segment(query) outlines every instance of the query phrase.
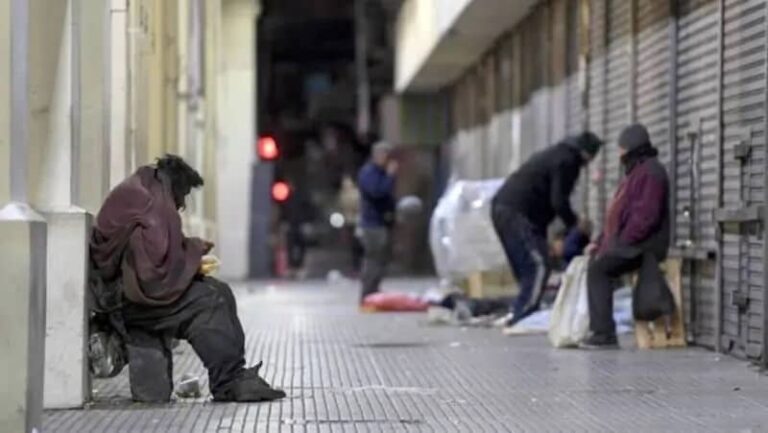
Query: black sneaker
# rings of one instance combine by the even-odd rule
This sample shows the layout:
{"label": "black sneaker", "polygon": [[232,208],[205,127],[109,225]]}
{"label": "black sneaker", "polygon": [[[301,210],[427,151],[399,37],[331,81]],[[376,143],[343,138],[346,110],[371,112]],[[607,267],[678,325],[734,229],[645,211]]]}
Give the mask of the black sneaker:
{"label": "black sneaker", "polygon": [[229,389],[220,395],[214,397],[214,401],[225,402],[223,401],[246,402],[262,402],[278,400],[286,397],[286,393],[283,390],[275,389],[257,374],[264,363],[259,362],[256,366],[243,370],[231,385]]}
{"label": "black sneaker", "polygon": [[610,335],[602,334],[592,334],[579,344],[579,349],[590,350],[615,350],[620,348],[615,334]]}

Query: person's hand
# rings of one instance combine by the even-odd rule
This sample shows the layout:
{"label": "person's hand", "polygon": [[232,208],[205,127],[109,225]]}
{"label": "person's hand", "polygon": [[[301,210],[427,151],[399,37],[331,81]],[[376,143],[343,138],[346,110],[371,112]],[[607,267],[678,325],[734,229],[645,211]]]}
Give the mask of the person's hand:
{"label": "person's hand", "polygon": [[578,221],[576,228],[580,233],[587,236],[591,236],[592,232],[592,223],[589,219],[581,218]]}
{"label": "person's hand", "polygon": [[399,164],[398,162],[394,160],[390,160],[387,164],[386,170],[389,175],[392,176],[396,175],[399,169]]}
{"label": "person's hand", "polygon": [[198,271],[199,274],[204,275],[209,275],[215,272],[219,267],[220,263],[217,257],[210,255],[206,255],[201,258],[201,262]]}
{"label": "person's hand", "polygon": [[590,244],[586,246],[584,250],[584,254],[588,256],[592,256],[596,253],[598,246],[596,243],[590,243]]}

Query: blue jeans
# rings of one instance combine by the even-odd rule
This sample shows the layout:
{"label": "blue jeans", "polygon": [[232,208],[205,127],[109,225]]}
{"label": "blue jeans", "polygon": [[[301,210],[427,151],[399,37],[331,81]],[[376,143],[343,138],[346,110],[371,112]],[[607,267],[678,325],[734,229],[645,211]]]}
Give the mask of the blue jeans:
{"label": "blue jeans", "polygon": [[538,310],[550,272],[546,234],[539,230],[524,216],[512,209],[507,208],[502,205],[494,205],[492,213],[493,223],[513,272],[518,282],[520,292],[509,307],[514,316],[514,323]]}

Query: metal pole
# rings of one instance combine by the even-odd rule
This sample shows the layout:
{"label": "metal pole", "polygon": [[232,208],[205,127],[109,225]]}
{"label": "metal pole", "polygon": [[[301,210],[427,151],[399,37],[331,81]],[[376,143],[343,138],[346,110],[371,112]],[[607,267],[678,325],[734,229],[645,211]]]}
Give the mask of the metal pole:
{"label": "metal pole", "polygon": [[670,219],[673,223],[673,230],[671,230],[671,245],[676,247],[677,235],[676,225],[677,199],[677,187],[678,151],[677,136],[678,132],[677,123],[677,65],[678,37],[677,33],[678,7],[676,0],[668,0],[670,9],[670,18],[668,21],[668,29],[670,44],[670,60],[668,77],[669,79],[669,120],[670,164],[670,171],[669,175],[672,188],[670,188]]}
{"label": "metal pole", "polygon": [[[768,273],[766,269],[765,261],[768,256],[768,211],[764,211],[762,217],[763,234],[762,238],[763,246],[763,288],[764,294],[768,289]],[[768,369],[768,353],[766,349],[768,348],[768,302],[763,301],[763,320],[762,333],[763,337],[762,346],[762,354],[761,365],[763,370]],[[764,166],[763,175],[763,190],[764,194],[763,201],[763,207],[768,209],[768,174],[766,174],[766,166]],[[768,82],[766,82],[766,94],[765,107],[768,107]],[[768,116],[765,116],[766,125],[764,130],[768,132]],[[768,71],[768,59],[764,69]],[[766,17],[768,18],[768,6],[766,8]],[[768,26],[768,19],[765,20]],[[766,34],[768,39],[768,31]]]}
{"label": "metal pole", "polygon": [[10,153],[10,198],[12,202],[26,203],[28,199],[27,172],[27,156],[28,126],[27,122],[28,104],[28,73],[27,68],[29,17],[28,0],[12,0],[11,7],[11,103],[10,130],[11,134]]}
{"label": "metal pole", "polygon": [[368,58],[368,37],[367,0],[355,0],[355,60],[357,80],[357,108],[358,114],[357,125],[358,133],[364,136],[370,131],[371,125],[370,111],[371,97],[368,68],[367,62]]}
{"label": "metal pole", "polygon": [[637,86],[637,35],[637,0],[630,0],[629,11],[629,20],[630,32],[628,44],[629,72],[630,75],[629,84],[628,113],[629,123],[635,123],[637,116],[636,112],[637,102],[636,88]]}
{"label": "metal pole", "polygon": [[[717,80],[717,166],[717,187],[716,208],[721,208],[723,200],[723,149],[724,143],[723,120],[723,105],[724,29],[725,0],[719,0],[718,7],[718,57]],[[723,252],[722,241],[722,226],[717,222],[716,244],[715,281],[715,351],[722,352],[723,311],[723,291],[722,258]]]}

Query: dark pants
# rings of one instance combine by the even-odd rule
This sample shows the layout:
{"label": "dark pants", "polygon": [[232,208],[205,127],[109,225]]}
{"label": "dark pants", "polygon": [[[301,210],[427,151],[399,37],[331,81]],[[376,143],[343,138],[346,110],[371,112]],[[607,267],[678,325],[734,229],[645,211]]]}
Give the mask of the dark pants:
{"label": "dark pants", "polygon": [[306,248],[306,243],[302,232],[300,226],[292,224],[287,233],[288,260],[290,268],[295,269],[300,269],[304,263]]}
{"label": "dark pants", "polygon": [[[168,365],[159,366],[160,370],[172,368],[168,343],[173,338],[187,340],[201,359],[209,374],[209,386],[214,397],[225,392],[237,375],[245,367],[244,350],[244,333],[237,315],[236,301],[230,287],[224,283],[215,279],[206,277],[193,282],[187,291],[179,300],[168,306],[154,307],[133,304],[125,305],[123,312],[124,319],[129,336],[129,365],[134,365],[134,360],[130,359],[132,346],[135,353],[165,353]],[[132,389],[135,382],[158,380],[151,377],[131,377]],[[132,368],[131,372],[138,371]]]}
{"label": "dark pants", "polygon": [[622,257],[614,254],[606,253],[597,257],[589,264],[587,276],[590,323],[590,330],[596,335],[615,335],[616,327],[613,317],[613,292],[617,288],[620,276],[638,270],[642,263],[641,257],[630,258]]}
{"label": "dark pants", "polygon": [[385,274],[389,260],[390,239],[389,229],[382,227],[376,227],[374,228],[362,228],[360,232],[360,240],[362,244],[364,252],[361,278],[362,286],[360,303],[368,295],[379,291],[381,282]]}
{"label": "dark pants", "polygon": [[511,306],[511,312],[515,315],[514,320],[518,321],[538,310],[546,285],[550,270],[548,262],[548,251],[545,233],[541,233],[527,218],[515,211],[495,204],[492,214],[493,223],[513,272],[518,282],[520,293],[515,299]]}
{"label": "dark pants", "polygon": [[[364,254],[364,248],[359,238],[353,235],[351,241],[352,271],[357,274],[361,271]],[[353,230],[354,233],[354,227]]]}

